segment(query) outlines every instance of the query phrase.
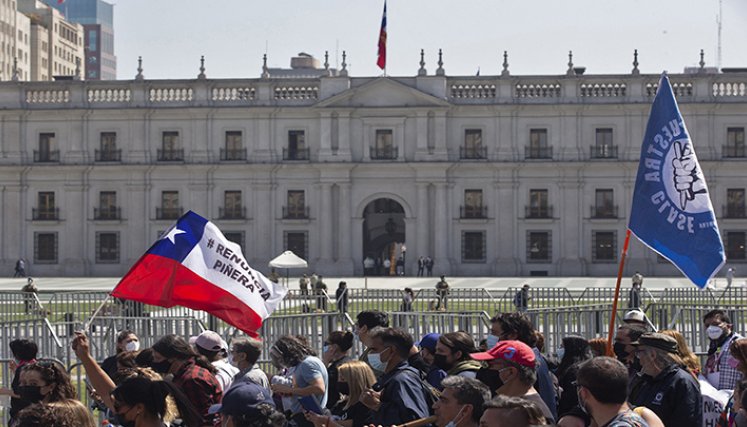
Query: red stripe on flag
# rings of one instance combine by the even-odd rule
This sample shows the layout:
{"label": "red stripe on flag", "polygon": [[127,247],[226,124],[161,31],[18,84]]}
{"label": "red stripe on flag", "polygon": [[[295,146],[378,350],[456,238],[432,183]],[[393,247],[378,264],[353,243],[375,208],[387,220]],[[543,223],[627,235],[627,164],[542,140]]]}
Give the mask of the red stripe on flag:
{"label": "red stripe on flag", "polygon": [[207,281],[178,262],[170,258],[146,254],[136,264],[120,282],[112,292],[112,296],[120,298],[168,308],[178,305],[211,313],[255,338],[262,324],[262,318],[231,293]]}
{"label": "red stripe on flag", "polygon": [[381,69],[385,69],[386,65],[386,52],[387,34],[387,30],[386,1],[385,1],[380,31],[378,45],[378,53],[377,64]]}

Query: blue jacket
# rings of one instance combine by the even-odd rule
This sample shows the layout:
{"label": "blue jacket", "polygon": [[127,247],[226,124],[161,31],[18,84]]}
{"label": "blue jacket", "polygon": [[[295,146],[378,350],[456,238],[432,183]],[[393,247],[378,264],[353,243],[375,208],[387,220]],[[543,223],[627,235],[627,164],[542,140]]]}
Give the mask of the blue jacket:
{"label": "blue jacket", "polygon": [[557,400],[558,398],[554,384],[555,380],[554,376],[550,371],[546,361],[537,348],[532,348],[537,362],[537,380],[534,386],[540,396],[552,413],[555,419],[557,420]]}
{"label": "blue jacket", "polygon": [[384,374],[374,386],[375,390],[381,388],[381,405],[378,411],[373,413],[371,422],[375,425],[388,426],[397,425],[429,416],[429,408],[425,395],[425,391],[418,371],[404,361],[394,368],[391,372]]}

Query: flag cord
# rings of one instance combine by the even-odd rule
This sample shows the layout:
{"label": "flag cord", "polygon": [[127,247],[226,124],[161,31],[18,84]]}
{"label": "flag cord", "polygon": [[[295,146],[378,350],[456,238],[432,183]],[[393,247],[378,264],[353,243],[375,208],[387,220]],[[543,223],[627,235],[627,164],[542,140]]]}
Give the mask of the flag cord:
{"label": "flag cord", "polygon": [[614,357],[613,348],[613,343],[614,329],[616,318],[618,304],[623,271],[628,249],[631,233],[630,229],[627,229],[619,266],[614,297],[608,332],[607,345],[606,352],[608,356]]}

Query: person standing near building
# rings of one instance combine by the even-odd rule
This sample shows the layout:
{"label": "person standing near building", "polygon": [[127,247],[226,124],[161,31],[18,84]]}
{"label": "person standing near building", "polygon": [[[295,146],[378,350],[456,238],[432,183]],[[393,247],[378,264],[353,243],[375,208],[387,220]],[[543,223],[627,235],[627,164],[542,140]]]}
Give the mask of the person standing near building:
{"label": "person standing near building", "polygon": [[300,291],[302,296],[307,296],[308,294],[309,279],[307,275],[308,274],[303,274],[303,276],[299,279],[299,283]]}
{"label": "person standing near building", "polygon": [[643,275],[638,271],[636,271],[631,280],[632,280],[632,284],[635,288],[636,285],[639,289],[642,287],[643,280]]}
{"label": "person standing near building", "polygon": [[735,270],[733,267],[729,267],[726,273],[727,287],[727,288],[731,287],[733,279],[734,279]]}
{"label": "person standing near building", "polygon": [[347,313],[348,309],[348,292],[347,285],[345,281],[340,281],[335,295],[338,311],[342,314]]}
{"label": "person standing near building", "polygon": [[19,277],[26,277],[25,266],[25,261],[21,258],[19,258],[16,263],[15,265],[15,269],[14,278]]}
{"label": "person standing near building", "polygon": [[434,261],[431,256],[427,256],[425,260],[425,265],[428,277],[432,277],[433,273]]}
{"label": "person standing near building", "polygon": [[446,280],[444,275],[440,275],[440,281],[436,285],[436,293],[438,300],[438,302],[436,306],[436,310],[448,310],[448,302],[449,286]]}
{"label": "person standing near building", "polygon": [[384,274],[385,276],[389,276],[392,275],[391,270],[391,262],[389,258],[388,257],[384,259],[383,264],[384,270]]}
{"label": "person standing near building", "polygon": [[374,274],[375,272],[376,263],[374,259],[369,255],[367,255],[363,261],[364,273],[365,276],[370,276]]}
{"label": "person standing near building", "polygon": [[733,390],[738,382],[742,379],[742,374],[736,367],[735,363],[736,361],[731,354],[730,350],[732,342],[743,337],[733,331],[731,319],[725,311],[720,309],[716,309],[709,312],[704,316],[703,321],[710,344],[708,350],[708,356],[703,373],[706,378],[711,385],[718,390]]}
{"label": "person standing near building", "polygon": [[319,276],[314,272],[313,272],[309,280],[309,285],[312,292],[314,292],[316,288],[317,283],[319,280]]}
{"label": "person standing near building", "polygon": [[529,294],[530,287],[529,284],[524,284],[522,288],[515,293],[513,302],[516,308],[520,312],[526,312],[528,309],[528,303],[531,298]]}
{"label": "person standing near building", "polygon": [[23,286],[21,290],[24,294],[23,298],[24,300],[24,308],[26,314],[30,314],[35,306],[35,296],[38,291],[38,289],[34,283],[34,279],[28,276],[27,280],[27,284]]}
{"label": "person standing near building", "polygon": [[412,289],[408,287],[404,289],[402,305],[401,306],[401,311],[406,312],[412,312],[412,304],[415,298],[414,293]]}
{"label": "person standing near building", "polygon": [[420,256],[418,260],[418,267],[417,276],[419,277],[423,277],[425,268],[425,258],[422,256]]}
{"label": "person standing near building", "polygon": [[314,289],[317,300],[317,309],[326,312],[327,310],[327,297],[326,293],[327,289],[327,285],[323,281],[323,277],[319,276]]}

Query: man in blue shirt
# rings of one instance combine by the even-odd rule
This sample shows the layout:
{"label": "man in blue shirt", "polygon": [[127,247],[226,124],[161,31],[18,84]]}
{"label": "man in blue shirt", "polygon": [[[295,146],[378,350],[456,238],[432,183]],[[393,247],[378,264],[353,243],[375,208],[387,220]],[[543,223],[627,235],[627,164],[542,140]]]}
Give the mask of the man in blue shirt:
{"label": "man in blue shirt", "polygon": [[369,364],[375,369],[385,372],[373,387],[364,391],[361,396],[361,402],[373,411],[371,424],[386,426],[397,425],[429,416],[430,412],[426,389],[421,379],[418,371],[407,363],[408,356],[413,346],[413,339],[409,334],[399,329],[389,328],[376,328],[370,332],[370,351],[368,357]]}

